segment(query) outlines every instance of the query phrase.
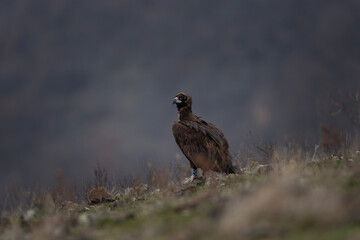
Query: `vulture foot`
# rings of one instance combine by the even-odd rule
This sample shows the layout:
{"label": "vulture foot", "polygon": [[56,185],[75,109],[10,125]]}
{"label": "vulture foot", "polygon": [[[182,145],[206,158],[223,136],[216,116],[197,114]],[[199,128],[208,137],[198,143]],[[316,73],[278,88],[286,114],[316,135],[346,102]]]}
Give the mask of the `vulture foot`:
{"label": "vulture foot", "polygon": [[191,177],[187,178],[183,181],[183,184],[188,184],[193,183],[198,184],[199,182],[203,182],[204,178],[203,180],[203,177],[199,176],[194,176],[192,175]]}

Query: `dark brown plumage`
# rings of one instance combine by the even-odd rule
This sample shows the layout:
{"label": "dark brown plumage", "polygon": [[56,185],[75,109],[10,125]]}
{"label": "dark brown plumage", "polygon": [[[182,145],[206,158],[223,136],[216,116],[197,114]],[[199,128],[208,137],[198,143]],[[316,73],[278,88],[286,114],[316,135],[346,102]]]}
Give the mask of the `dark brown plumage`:
{"label": "dark brown plumage", "polygon": [[[192,98],[184,93],[181,92],[175,96],[173,103],[176,104],[178,111],[178,115],[179,121],[173,123],[172,129],[175,140],[181,150],[189,161],[192,169],[195,170],[199,168],[205,171],[211,170],[218,172],[223,172],[228,174],[235,173],[235,169],[233,165],[228,143],[220,129],[213,124],[203,120],[192,113]],[[192,175],[195,177],[196,173]]]}

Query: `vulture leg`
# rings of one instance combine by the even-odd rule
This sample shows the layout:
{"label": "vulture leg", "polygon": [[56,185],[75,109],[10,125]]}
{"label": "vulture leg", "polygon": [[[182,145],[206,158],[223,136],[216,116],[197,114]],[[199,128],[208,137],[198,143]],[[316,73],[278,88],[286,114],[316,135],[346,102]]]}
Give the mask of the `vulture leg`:
{"label": "vulture leg", "polygon": [[197,175],[197,170],[195,166],[194,168],[192,163],[191,166],[192,164],[192,173],[190,177],[185,179],[183,183],[185,184],[190,183],[191,183],[195,180],[194,179],[198,178]]}
{"label": "vulture leg", "polygon": [[202,180],[203,180],[203,177],[200,175],[199,177],[197,173],[197,168],[195,167],[196,168],[192,168],[192,173],[190,177],[185,179],[183,182],[183,184],[185,184],[192,183],[195,179]]}
{"label": "vulture leg", "polygon": [[192,169],[192,173],[190,179],[189,177],[189,182],[193,182],[196,177],[197,179],[197,169],[195,168],[196,169]]}

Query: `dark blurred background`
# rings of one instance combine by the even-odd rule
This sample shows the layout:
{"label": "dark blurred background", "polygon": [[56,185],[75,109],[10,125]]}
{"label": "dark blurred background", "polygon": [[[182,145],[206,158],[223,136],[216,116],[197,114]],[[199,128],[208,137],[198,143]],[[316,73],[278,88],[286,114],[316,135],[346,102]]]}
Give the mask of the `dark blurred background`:
{"label": "dark blurred background", "polygon": [[[359,86],[360,66],[360,1],[304,0],[274,0],[184,1],[82,0],[78,1],[62,0],[2,0],[0,10],[0,143],[0,189],[9,189],[13,184],[23,186],[47,186],[53,184],[55,171],[61,170],[68,181],[79,184],[88,181],[97,163],[106,168],[112,176],[120,177],[144,172],[149,161],[165,166],[172,163],[180,151],[173,140],[171,125],[177,118],[176,108],[171,104],[173,96],[181,90],[193,96],[193,111],[222,129],[230,144],[231,152],[235,154],[244,145],[249,144],[248,131],[258,133],[265,142],[300,136],[312,144],[318,143],[321,124],[332,120],[327,113],[330,105],[325,90],[336,95],[339,89],[346,91]],[[352,123],[343,121],[342,128]]]}

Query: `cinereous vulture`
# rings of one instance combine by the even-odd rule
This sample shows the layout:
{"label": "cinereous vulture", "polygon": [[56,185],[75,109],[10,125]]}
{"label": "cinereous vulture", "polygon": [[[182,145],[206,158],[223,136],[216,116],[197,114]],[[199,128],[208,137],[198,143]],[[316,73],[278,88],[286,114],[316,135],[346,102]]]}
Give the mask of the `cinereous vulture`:
{"label": "cinereous vulture", "polygon": [[229,149],[229,145],[222,132],[222,131],[213,124],[205,121],[192,113],[192,98],[183,92],[179,92],[173,100],[173,104],[176,104],[178,111],[178,117],[179,121],[173,123],[172,129],[175,140],[177,144],[190,163],[192,170],[192,174],[188,181],[191,182],[197,177],[197,169],[200,168],[205,172],[210,170],[218,172],[227,173],[225,174],[235,173],[235,168],[232,163],[232,158]]}

